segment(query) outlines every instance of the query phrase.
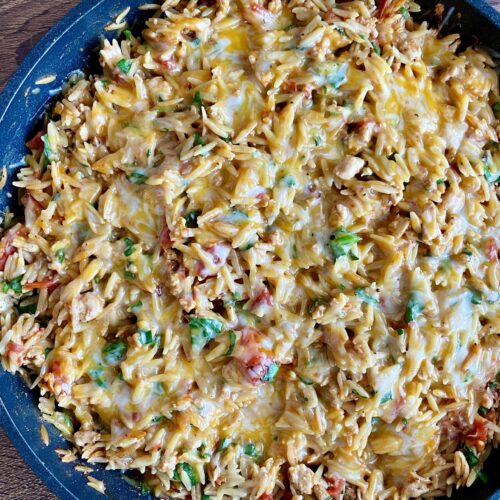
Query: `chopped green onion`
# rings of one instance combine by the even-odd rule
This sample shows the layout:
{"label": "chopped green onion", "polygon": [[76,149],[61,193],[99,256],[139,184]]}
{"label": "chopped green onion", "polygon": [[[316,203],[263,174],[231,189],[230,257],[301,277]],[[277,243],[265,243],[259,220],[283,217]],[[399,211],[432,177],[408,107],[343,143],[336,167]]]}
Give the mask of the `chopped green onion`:
{"label": "chopped green onion", "polygon": [[130,307],[130,311],[134,314],[137,314],[139,311],[143,306],[142,300],[141,302],[139,299],[139,301],[135,303]]}
{"label": "chopped green onion", "polygon": [[381,53],[380,47],[378,45],[375,41],[370,41],[370,43],[374,51],[377,55],[380,55]]}
{"label": "chopped green onion", "polygon": [[143,496],[149,495],[151,493],[151,489],[146,483],[127,476],[123,476],[126,482],[127,482],[133,486],[138,489],[140,495]]}
{"label": "chopped green onion", "polygon": [[487,474],[482,470],[479,471],[478,470],[476,474],[477,476],[483,484],[487,484],[489,479],[488,478]]}
{"label": "chopped green onion", "polygon": [[293,187],[297,186],[297,183],[294,177],[290,175],[286,175],[280,180],[288,187]]}
{"label": "chopped green onion", "polygon": [[267,373],[263,376],[261,380],[264,382],[272,382],[274,381],[279,370],[279,366],[276,362],[272,362],[268,369]]}
{"label": "chopped green onion", "polygon": [[199,354],[208,343],[219,335],[223,328],[223,322],[213,319],[203,318],[191,316],[189,319],[189,325],[192,349],[195,354]]}
{"label": "chopped green onion", "polygon": [[404,418],[402,420],[403,425],[407,426],[409,422],[408,423],[408,419]]}
{"label": "chopped green onion", "polygon": [[405,315],[405,320],[407,324],[408,324],[416,320],[421,313],[422,313],[424,309],[424,305],[420,302],[416,293],[412,292],[410,295],[406,308]]}
{"label": "chopped green onion", "polygon": [[351,246],[352,246],[363,239],[356,234],[347,230],[343,227],[339,227],[330,237],[328,244],[329,249],[334,259],[338,259],[339,257],[347,255],[349,250]]}
{"label": "chopped green onion", "polygon": [[477,305],[481,304],[482,302],[482,294],[479,290],[471,288],[469,291],[471,303]]}
{"label": "chopped green onion", "polygon": [[478,412],[481,416],[486,417],[486,416],[489,412],[489,409],[483,406],[480,406],[478,410]]}
{"label": "chopped green onion", "polygon": [[404,329],[400,328],[396,330],[397,334],[400,336],[404,334],[405,333]]}
{"label": "chopped green onion", "polygon": [[143,184],[147,181],[148,177],[142,173],[138,171],[135,171],[128,175],[127,174],[127,178],[131,183],[139,185]]}
{"label": "chopped green onion", "polygon": [[300,375],[299,376],[300,381],[306,385],[313,385],[314,382]]}
{"label": "chopped green onion", "polygon": [[220,441],[217,449],[216,452],[219,453],[227,449],[231,442],[230,438],[226,437]]}
{"label": "chopped green onion", "polygon": [[205,145],[205,142],[202,137],[198,132],[195,132],[194,135],[194,143],[195,145],[199,145],[201,146]]}
{"label": "chopped green onion", "polygon": [[380,404],[384,404],[392,400],[393,398],[392,394],[391,392],[387,392],[382,398],[380,402]]}
{"label": "chopped green onion", "polygon": [[184,472],[187,476],[189,480],[190,484],[190,488],[195,486],[200,483],[197,475],[195,471],[191,465],[187,463],[181,463],[177,465],[173,477],[174,481],[175,480],[181,481],[181,473]]}
{"label": "chopped green onion", "polygon": [[122,59],[117,63],[117,67],[125,74],[127,74],[129,73],[132,66],[132,62],[130,60]]}
{"label": "chopped green onion", "polygon": [[490,166],[484,163],[483,164],[484,176],[487,183],[494,184],[500,182],[500,170],[499,170],[492,172]]}
{"label": "chopped green onion", "polygon": [[127,349],[127,344],[121,340],[109,341],[104,347],[103,352],[104,358],[107,363],[111,365],[116,365],[122,360],[126,353]]}
{"label": "chopped green onion", "polygon": [[200,45],[201,41],[198,37],[194,38],[191,42],[191,43],[193,46],[198,47]]}
{"label": "chopped green onion", "polygon": [[336,26],[334,28],[337,32],[343,36],[348,36],[347,33],[344,28]]}
{"label": "chopped green onion", "polygon": [[406,8],[407,7],[402,6],[399,10],[400,13],[405,20],[408,21],[410,18],[408,11]]}
{"label": "chopped green onion", "polygon": [[134,241],[127,237],[127,238],[124,239],[125,248],[124,255],[128,257],[134,252]]}
{"label": "chopped green onion", "polygon": [[56,257],[59,263],[61,264],[64,262],[65,256],[65,251],[62,249],[60,249],[56,251]]}
{"label": "chopped green onion", "polygon": [[2,282],[2,289],[3,293],[7,293],[10,289],[11,290],[16,294],[21,294],[22,292],[22,286],[21,284],[22,276],[19,276],[10,281],[6,281]]}
{"label": "chopped green onion", "polygon": [[203,106],[203,102],[201,94],[199,91],[196,91],[194,97],[193,102],[196,106],[200,108]]}
{"label": "chopped green onion", "polygon": [[329,304],[329,300],[328,298],[318,297],[308,306],[307,311],[309,315],[312,315],[313,313],[319,306],[323,305],[327,305]]}
{"label": "chopped green onion", "polygon": [[151,422],[154,423],[158,423],[163,421],[166,420],[166,417],[162,415],[158,415],[153,417],[152,416]]}
{"label": "chopped green onion", "polygon": [[34,295],[20,301],[15,307],[18,314],[35,314],[37,309],[38,299],[38,295]]}
{"label": "chopped green onion", "polygon": [[230,356],[233,352],[235,347],[236,341],[236,335],[234,331],[230,329],[229,334],[229,347],[227,351],[225,352],[224,356]]}
{"label": "chopped green onion", "polygon": [[123,34],[126,39],[130,41],[132,38],[132,34],[130,30],[127,29],[123,31]]}
{"label": "chopped green onion", "polygon": [[443,179],[437,179],[436,182],[437,185],[441,185],[445,184],[445,180]]}
{"label": "chopped green onion", "polygon": [[201,215],[202,211],[197,209],[189,212],[187,214],[184,218],[186,227],[191,228],[197,228],[198,226],[197,220],[200,215]]}
{"label": "chopped green onion", "polygon": [[136,279],[136,273],[126,270],[124,272],[124,277],[129,280],[133,280]]}
{"label": "chopped green onion", "polygon": [[46,349],[45,347],[44,354],[45,358],[47,358],[47,357],[53,349],[54,348],[47,347]]}
{"label": "chopped green onion", "polygon": [[258,452],[255,445],[253,443],[249,443],[245,445],[244,446],[243,450],[245,454],[246,455],[254,458],[258,456]]}
{"label": "chopped green onion", "polygon": [[366,294],[365,289],[360,287],[355,289],[355,295],[359,298],[364,302],[371,305],[377,305],[379,304],[378,300]]}
{"label": "chopped green onion", "polygon": [[106,388],[108,387],[108,383],[107,382],[104,378],[104,372],[102,368],[96,368],[89,370],[89,372],[88,373],[90,377],[98,386],[102,388]]}
{"label": "chopped green onion", "polygon": [[467,446],[464,446],[463,451],[463,453],[466,459],[468,464],[472,467],[478,464],[479,463],[479,459],[476,455],[472,449]]}
{"label": "chopped green onion", "polygon": [[316,146],[320,146],[322,141],[320,136],[314,136],[314,142]]}
{"label": "chopped green onion", "polygon": [[202,493],[201,498],[201,500],[211,500],[211,497],[210,496],[205,494],[206,493]]}
{"label": "chopped green onion", "polygon": [[143,345],[145,345],[154,344],[156,340],[151,330],[139,330],[138,335],[139,333],[139,342]]}

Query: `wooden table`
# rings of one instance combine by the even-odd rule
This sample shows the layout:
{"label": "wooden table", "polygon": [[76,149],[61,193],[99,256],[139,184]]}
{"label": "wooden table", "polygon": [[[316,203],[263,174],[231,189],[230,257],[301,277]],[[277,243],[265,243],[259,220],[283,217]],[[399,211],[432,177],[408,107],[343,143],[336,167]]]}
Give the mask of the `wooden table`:
{"label": "wooden table", "polygon": [[[30,50],[42,36],[44,32],[58,20],[73,6],[77,4],[79,0],[1,0],[0,7],[0,90],[9,77]],[[26,465],[0,428],[0,499],[5,500],[47,500],[57,498],[52,495],[38,478]],[[489,0],[496,8],[500,10],[500,0]]]}

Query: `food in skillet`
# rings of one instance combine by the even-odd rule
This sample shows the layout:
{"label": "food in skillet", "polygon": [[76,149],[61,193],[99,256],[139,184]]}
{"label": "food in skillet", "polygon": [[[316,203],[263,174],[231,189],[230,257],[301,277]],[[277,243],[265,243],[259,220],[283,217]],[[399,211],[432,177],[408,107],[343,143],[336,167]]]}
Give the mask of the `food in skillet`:
{"label": "food in skillet", "polygon": [[486,479],[481,466],[499,439],[499,217],[499,87],[492,60],[486,53],[470,49],[458,53],[459,36],[443,36],[411,19],[416,3],[360,1],[189,2],[169,0],[150,18],[142,35],[128,30],[101,50],[102,75],[73,80],[52,110],[43,131],[27,144],[32,151],[16,182],[24,209],[23,217],[9,218],[0,242],[0,350],[5,368],[21,372],[42,391],[40,410],[90,463],[104,463],[109,469],[136,470],[144,475],[143,490],[174,498],[330,498],[404,498],[450,494],[453,488]]}

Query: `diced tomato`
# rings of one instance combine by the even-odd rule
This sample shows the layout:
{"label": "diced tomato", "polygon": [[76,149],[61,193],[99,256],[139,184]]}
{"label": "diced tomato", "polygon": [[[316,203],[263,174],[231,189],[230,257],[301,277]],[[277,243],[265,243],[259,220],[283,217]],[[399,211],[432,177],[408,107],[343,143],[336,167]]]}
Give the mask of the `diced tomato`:
{"label": "diced tomato", "polygon": [[12,341],[7,344],[7,348],[8,352],[19,353],[21,353],[23,350],[23,345],[19,344],[15,342]]}
{"label": "diced tomato", "polygon": [[261,5],[255,2],[252,2],[250,5],[250,10],[257,13],[262,14],[263,14],[266,9]]}
{"label": "diced tomato", "polygon": [[140,413],[134,411],[131,415],[133,422],[138,422],[141,418],[141,417]]}
{"label": "diced tomato", "polygon": [[51,278],[53,279],[48,279],[43,281],[37,282],[28,283],[23,286],[26,290],[43,289],[48,289],[50,293],[51,291],[59,286],[59,281],[55,278]]}
{"label": "diced tomato", "polygon": [[477,446],[480,442],[485,443],[487,439],[488,431],[488,426],[487,421],[483,420],[476,419],[472,427],[469,431],[465,436],[465,441],[471,446]]}
{"label": "diced tomato", "polygon": [[169,58],[166,60],[160,58],[157,62],[163,66],[170,72],[175,69],[175,61],[171,58]]}
{"label": "diced tomato", "polygon": [[273,500],[273,495],[268,493],[265,493],[259,497],[259,500]]}
{"label": "diced tomato", "polygon": [[390,2],[390,0],[380,0],[378,6],[377,18],[382,19],[384,16],[387,8]]}
{"label": "diced tomato", "polygon": [[267,288],[264,288],[262,292],[256,297],[252,303],[252,308],[256,308],[262,306],[262,305],[271,306],[271,308],[274,304],[274,300],[272,296]]}
{"label": "diced tomato", "polygon": [[496,242],[493,238],[489,238],[486,243],[486,251],[488,258],[490,262],[494,262],[498,261],[498,248]]}
{"label": "diced tomato", "polygon": [[262,380],[268,372],[270,367],[273,363],[273,359],[266,354],[260,353],[253,357],[247,362],[241,364],[241,368],[242,372],[245,377],[251,384],[256,385],[262,382]]}
{"label": "diced tomato", "polygon": [[159,241],[162,248],[165,250],[171,249],[173,245],[173,241],[171,238],[171,234],[169,229],[166,225],[163,230],[161,232],[159,237]]}
{"label": "diced tomato", "polygon": [[0,242],[0,271],[3,271],[8,257],[16,252],[16,248],[11,244],[15,236],[26,236],[29,232],[25,226],[17,225],[6,233],[4,237]]}
{"label": "diced tomato", "polygon": [[343,478],[335,477],[326,477],[325,475],[325,479],[329,486],[328,486],[327,490],[332,500],[340,500],[345,487],[345,481]]}
{"label": "diced tomato", "polygon": [[467,426],[467,421],[465,416],[461,413],[456,412],[452,412],[447,414],[439,423],[440,428],[443,433],[449,440],[453,441],[459,439],[460,436],[462,436],[464,430]]}
{"label": "diced tomato", "polygon": [[44,144],[41,138],[45,135],[45,131],[40,131],[30,140],[26,143],[26,146],[33,151],[40,151],[44,149]]}

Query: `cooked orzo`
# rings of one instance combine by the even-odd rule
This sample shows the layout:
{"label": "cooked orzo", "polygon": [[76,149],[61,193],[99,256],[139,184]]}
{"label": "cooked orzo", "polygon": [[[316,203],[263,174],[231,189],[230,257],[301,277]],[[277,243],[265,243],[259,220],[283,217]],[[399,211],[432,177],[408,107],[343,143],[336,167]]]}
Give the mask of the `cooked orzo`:
{"label": "cooked orzo", "polygon": [[[500,438],[499,245],[499,88],[493,62],[485,51],[459,50],[459,36],[440,37],[437,31],[411,20],[419,5],[404,0],[334,2],[329,0],[207,1],[166,0],[151,17],[141,35],[127,29],[101,49],[102,75],[73,79],[49,115],[44,130],[28,143],[31,152],[16,181],[25,211],[4,230],[0,244],[0,350],[5,369],[23,373],[41,392],[40,408],[44,418],[59,429],[84,459],[110,468],[142,472],[141,489],[165,498],[229,498],[382,499],[438,496],[485,478],[483,463]],[[90,478],[91,486],[104,492],[104,485]]]}

